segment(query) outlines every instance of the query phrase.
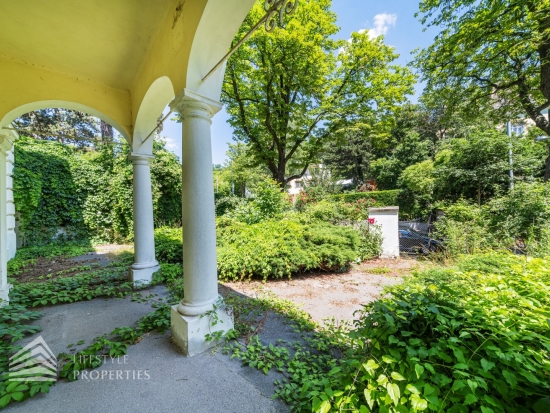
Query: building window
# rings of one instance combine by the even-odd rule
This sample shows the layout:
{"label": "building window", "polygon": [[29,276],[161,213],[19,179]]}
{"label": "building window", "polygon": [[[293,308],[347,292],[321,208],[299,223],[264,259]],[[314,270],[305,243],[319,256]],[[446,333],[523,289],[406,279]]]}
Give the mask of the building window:
{"label": "building window", "polygon": [[523,123],[513,123],[511,126],[511,132],[513,135],[520,136],[524,134],[525,128]]}
{"label": "building window", "polygon": [[295,187],[298,188],[302,188],[302,182],[300,181],[295,181]]}

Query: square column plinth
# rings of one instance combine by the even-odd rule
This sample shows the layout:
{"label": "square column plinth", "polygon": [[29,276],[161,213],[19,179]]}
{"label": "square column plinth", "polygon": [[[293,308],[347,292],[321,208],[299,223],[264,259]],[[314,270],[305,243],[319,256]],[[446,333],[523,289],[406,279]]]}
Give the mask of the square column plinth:
{"label": "square column plinth", "polygon": [[150,266],[144,268],[140,266],[132,265],[129,271],[129,276],[130,280],[135,287],[141,287],[150,284],[152,281],[154,273],[158,272],[161,266],[155,263]]}
{"label": "square column plinth", "polygon": [[9,304],[9,293],[11,288],[11,284],[6,284],[3,286],[0,285],[0,307],[4,306]]}
{"label": "square column plinth", "polygon": [[181,315],[178,311],[178,305],[171,307],[171,324],[172,340],[186,356],[192,356],[200,353],[216,345],[220,342],[215,338],[207,341],[208,336],[218,337],[217,333],[221,332],[220,338],[228,331],[234,327],[232,309],[223,305],[205,314],[194,316]]}

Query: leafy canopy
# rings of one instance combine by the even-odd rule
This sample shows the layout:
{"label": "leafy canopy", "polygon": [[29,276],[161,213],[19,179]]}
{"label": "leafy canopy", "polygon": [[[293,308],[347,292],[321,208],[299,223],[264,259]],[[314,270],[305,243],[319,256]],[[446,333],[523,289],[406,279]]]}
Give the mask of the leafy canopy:
{"label": "leafy canopy", "polygon": [[550,0],[504,0],[500,1],[486,0],[421,0],[419,13],[423,24],[442,28],[432,45],[418,53],[416,63],[423,73],[429,92],[435,93],[455,110],[476,118],[480,112],[489,112],[502,120],[526,115],[534,121],[537,127],[546,133],[550,133],[550,122],[540,112],[550,105]]}
{"label": "leafy canopy", "polygon": [[[391,63],[398,57],[392,48],[384,44],[382,38],[370,39],[368,32],[353,33],[349,41],[333,40],[339,29],[336,25],[336,15],[330,11],[331,0],[303,0],[285,25],[269,33],[258,29],[228,62],[224,83],[222,99],[226,105],[235,134],[235,139],[247,143],[250,156],[257,165],[266,165],[274,179],[283,185],[292,179],[302,176],[328,140],[338,131],[359,123],[371,128],[385,129],[391,122],[391,113],[396,105],[405,100],[405,95],[412,92],[413,76],[409,70]],[[263,16],[262,2],[257,2],[239,31],[238,40]]]}

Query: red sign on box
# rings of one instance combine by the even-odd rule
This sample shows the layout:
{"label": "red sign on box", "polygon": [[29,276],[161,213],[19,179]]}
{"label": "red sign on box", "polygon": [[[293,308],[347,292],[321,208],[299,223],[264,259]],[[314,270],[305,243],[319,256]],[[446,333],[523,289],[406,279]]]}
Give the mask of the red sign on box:
{"label": "red sign on box", "polygon": [[368,220],[369,224],[373,224],[375,223],[375,219],[373,218],[368,218]]}

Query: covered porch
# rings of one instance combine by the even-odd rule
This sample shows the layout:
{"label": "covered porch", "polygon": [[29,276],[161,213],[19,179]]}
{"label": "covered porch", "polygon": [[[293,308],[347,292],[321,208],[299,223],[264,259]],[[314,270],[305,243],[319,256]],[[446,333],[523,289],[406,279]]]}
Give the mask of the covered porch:
{"label": "covered porch", "polygon": [[116,128],[130,144],[133,167],[134,248],[135,258],[130,270],[130,279],[135,283],[149,283],[159,266],[155,258],[153,215],[150,170],[154,133],[161,115],[167,105],[182,118],[183,229],[184,299],[172,309],[171,323],[173,340],[186,355],[193,355],[209,347],[204,334],[209,318],[201,316],[215,311],[223,321],[214,328],[226,330],[232,327],[231,317],[226,313],[217,289],[215,221],[210,129],[211,119],[221,108],[219,101],[225,66],[221,65],[205,79],[205,77],[225,55],[239,27],[255,0],[179,0],[141,1],[125,0],[76,3],[68,0],[37,2],[23,0],[1,4],[0,46],[0,190],[0,300],[9,301],[10,286],[7,281],[6,263],[15,253],[15,208],[12,191],[13,143],[18,134],[10,128],[13,120],[30,111],[47,108],[64,108],[78,110],[96,116]]}

